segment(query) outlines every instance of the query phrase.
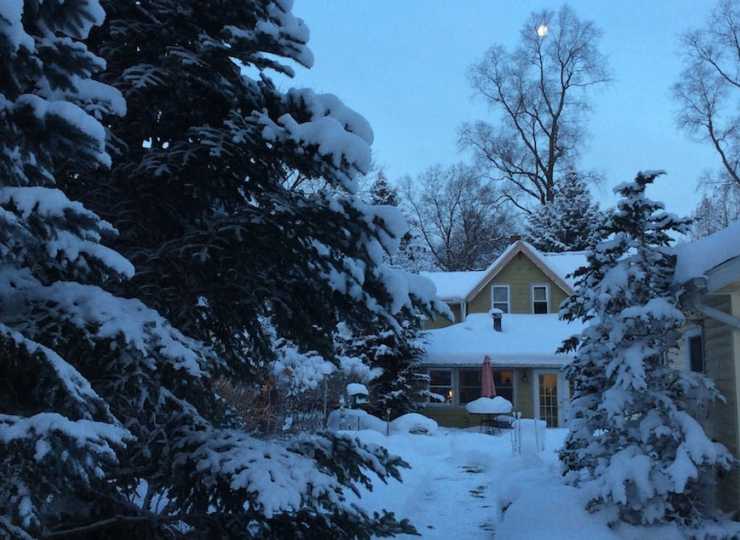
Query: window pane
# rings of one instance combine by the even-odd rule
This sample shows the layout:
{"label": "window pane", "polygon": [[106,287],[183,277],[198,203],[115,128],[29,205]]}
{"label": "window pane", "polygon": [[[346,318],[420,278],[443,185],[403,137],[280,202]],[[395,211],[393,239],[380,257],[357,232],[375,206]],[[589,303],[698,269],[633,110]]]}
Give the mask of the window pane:
{"label": "window pane", "polygon": [[512,404],[514,403],[513,396],[513,388],[510,387],[506,388],[500,388],[500,390],[497,386],[496,391],[496,395],[504,398],[511,402]]}
{"label": "window pane", "polygon": [[697,372],[704,372],[703,347],[701,336],[694,336],[689,338],[689,344],[690,366],[692,371]]}
{"label": "window pane", "polygon": [[548,312],[548,306],[547,302],[534,302],[533,306],[533,310],[535,314],[547,314]]}
{"label": "window pane", "polygon": [[481,388],[479,387],[475,388],[471,387],[468,388],[462,387],[460,391],[460,403],[465,404],[475,400],[481,397]]}
{"label": "window pane", "polygon": [[430,386],[429,391],[433,393],[443,397],[444,401],[435,400],[431,400],[432,403],[452,403],[452,388],[448,386]]}
{"label": "window pane", "polygon": [[493,296],[494,302],[508,302],[508,287],[494,286],[493,289]]}
{"label": "window pane", "polygon": [[541,301],[546,302],[547,300],[547,288],[543,286],[533,287],[533,297],[535,302]]}
{"label": "window pane", "polygon": [[513,386],[513,370],[494,370],[494,383],[498,389],[499,386]]}
{"label": "window pane", "polygon": [[481,371],[478,369],[463,369],[460,373],[460,382],[461,386],[476,386],[480,387],[481,383]]}
{"label": "window pane", "polygon": [[430,370],[430,386],[451,386],[451,370]]}
{"label": "window pane", "polygon": [[505,313],[509,313],[508,307],[508,303],[505,302],[503,303],[494,302],[493,307],[498,309]]}

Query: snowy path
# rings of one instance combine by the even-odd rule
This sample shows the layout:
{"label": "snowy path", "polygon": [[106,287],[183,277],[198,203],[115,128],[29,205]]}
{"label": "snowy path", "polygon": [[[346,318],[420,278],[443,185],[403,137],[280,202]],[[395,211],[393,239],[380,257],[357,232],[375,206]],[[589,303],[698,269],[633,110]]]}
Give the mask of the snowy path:
{"label": "snowy path", "polygon": [[[408,517],[425,539],[494,539],[499,502],[504,493],[519,489],[510,482],[516,477],[518,483],[523,477],[538,481],[556,474],[555,450],[562,442],[565,430],[548,430],[548,448],[542,460],[528,461],[512,456],[509,434],[493,436],[469,431],[449,429],[434,436],[414,435],[394,435],[387,437],[371,431],[358,432],[361,440],[381,444],[410,463],[412,469],[403,471],[403,484],[392,480],[387,486],[379,482],[373,492],[363,494],[360,505],[369,510],[377,510],[384,507],[395,512],[400,517]],[[419,538],[407,536],[398,538]]]}

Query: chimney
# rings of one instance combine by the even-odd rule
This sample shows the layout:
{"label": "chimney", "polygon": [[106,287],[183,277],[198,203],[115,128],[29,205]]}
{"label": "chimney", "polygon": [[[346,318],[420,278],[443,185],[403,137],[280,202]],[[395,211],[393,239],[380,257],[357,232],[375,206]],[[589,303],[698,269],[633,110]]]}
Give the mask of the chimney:
{"label": "chimney", "polygon": [[502,327],[503,311],[494,307],[490,312],[492,318],[493,326],[494,331],[498,332],[502,332]]}

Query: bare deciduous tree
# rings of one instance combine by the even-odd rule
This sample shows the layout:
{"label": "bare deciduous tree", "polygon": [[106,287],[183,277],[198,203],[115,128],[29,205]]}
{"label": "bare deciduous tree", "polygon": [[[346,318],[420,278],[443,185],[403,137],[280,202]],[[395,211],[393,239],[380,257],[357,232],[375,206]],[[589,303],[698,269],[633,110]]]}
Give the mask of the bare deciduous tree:
{"label": "bare deciduous tree", "polygon": [[673,87],[673,93],[679,105],[678,125],[700,140],[708,141],[718,154],[722,167],[714,182],[721,183],[731,182],[740,185],[740,90],[740,4],[732,0],[721,0],[712,11],[705,27],[685,33],[680,40],[683,48],[684,67],[679,80]]}
{"label": "bare deciduous tree", "polygon": [[505,197],[493,186],[483,180],[480,173],[475,168],[462,164],[449,167],[435,166],[422,173],[415,181],[408,178],[402,183],[402,191],[412,227],[428,246],[435,264],[438,268],[446,271],[479,270],[487,267],[506,246],[516,229],[515,218],[507,208]]}
{"label": "bare deciduous tree", "polygon": [[544,204],[553,200],[554,188],[561,170],[574,169],[584,135],[585,115],[591,110],[587,90],[609,82],[608,62],[598,49],[601,32],[591,21],[581,21],[569,7],[564,6],[558,12],[544,11],[532,14],[522,29],[518,47],[511,53],[498,44],[488,50],[483,59],[469,70],[471,85],[477,94],[483,97],[497,114],[495,124],[482,121],[466,124],[461,128],[460,141],[462,146],[472,150],[480,163],[486,166],[492,178],[502,182],[504,195],[519,209],[530,212],[532,202]]}

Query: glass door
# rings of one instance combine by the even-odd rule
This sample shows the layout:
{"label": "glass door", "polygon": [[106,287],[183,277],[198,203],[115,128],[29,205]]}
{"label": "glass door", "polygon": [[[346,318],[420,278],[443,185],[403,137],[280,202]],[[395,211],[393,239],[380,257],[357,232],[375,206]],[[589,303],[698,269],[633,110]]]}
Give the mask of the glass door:
{"label": "glass door", "polygon": [[546,421],[547,427],[558,427],[560,423],[559,418],[558,377],[558,373],[539,373],[537,377],[538,386],[537,397],[537,407],[538,417]]}

